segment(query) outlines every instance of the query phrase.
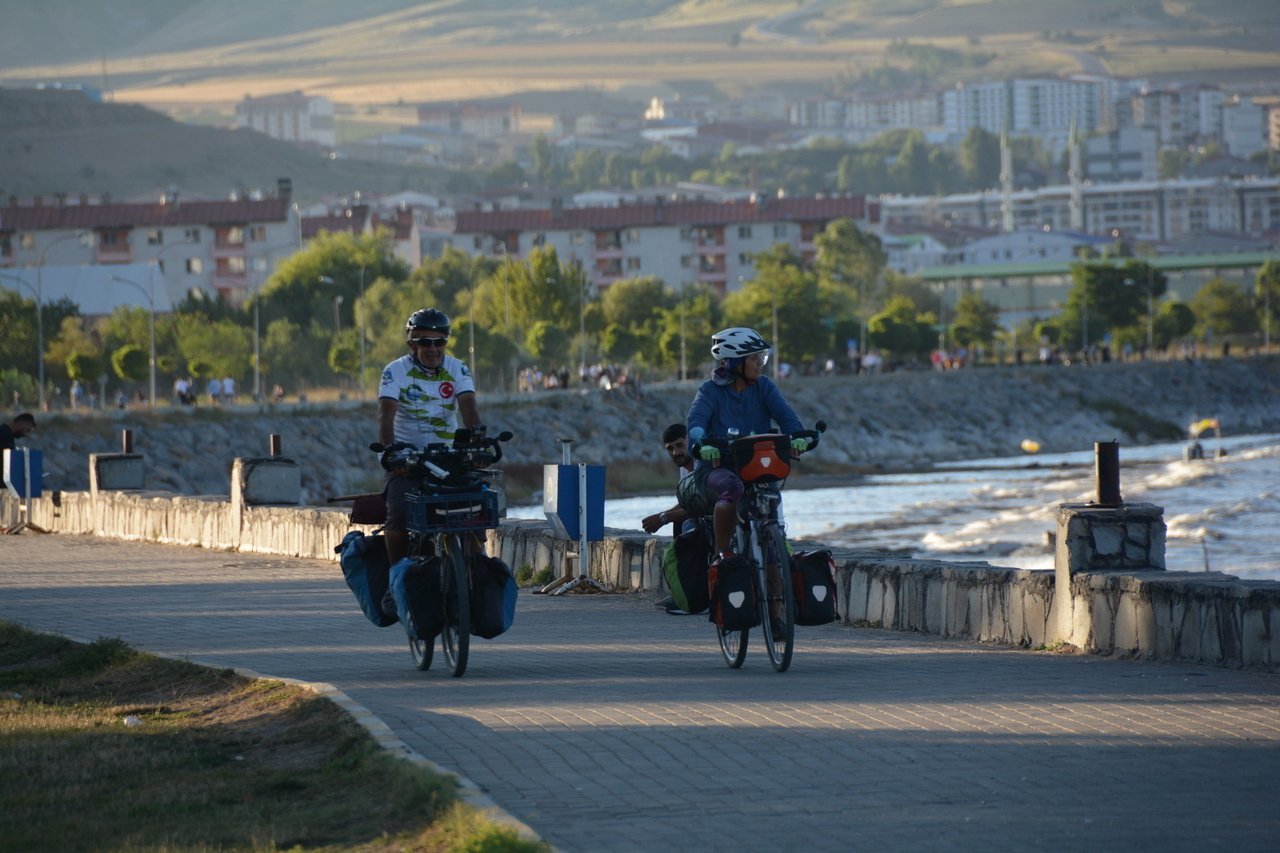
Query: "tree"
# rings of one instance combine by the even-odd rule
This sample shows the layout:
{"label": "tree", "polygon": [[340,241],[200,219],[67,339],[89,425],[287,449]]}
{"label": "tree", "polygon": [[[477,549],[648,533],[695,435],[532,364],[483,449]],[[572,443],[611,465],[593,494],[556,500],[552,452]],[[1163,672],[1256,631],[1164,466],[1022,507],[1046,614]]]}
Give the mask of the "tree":
{"label": "tree", "polygon": [[1072,266],[1073,285],[1062,319],[1067,335],[1082,347],[1086,322],[1089,343],[1101,340],[1111,331],[1136,325],[1140,318],[1145,322],[1148,300],[1148,280],[1152,299],[1157,299],[1166,291],[1166,277],[1141,261],[1130,259],[1123,265],[1077,263]]}
{"label": "tree", "polygon": [[1248,334],[1258,331],[1258,318],[1249,295],[1240,284],[1215,277],[1203,286],[1192,298],[1190,307],[1196,318],[1195,335],[1204,340],[1227,337],[1234,334]]}
{"label": "tree", "polygon": [[1184,150],[1173,148],[1162,148],[1157,155],[1157,163],[1158,177],[1163,180],[1175,179],[1181,177],[1187,167],[1190,158]]}
{"label": "tree", "polygon": [[526,337],[526,345],[532,356],[547,368],[563,362],[567,359],[569,339],[562,330],[548,320],[538,320],[530,327]]}
{"label": "tree", "polygon": [[84,320],[78,316],[64,316],[61,321],[58,333],[52,341],[46,336],[46,375],[65,375],[64,371],[67,360],[72,354],[83,353],[87,355],[100,356],[103,352],[101,341],[94,331],[88,328]]}
{"label": "tree", "polygon": [[1258,318],[1258,324],[1269,339],[1280,331],[1280,261],[1266,261],[1259,270],[1255,280],[1254,303]]}
{"label": "tree", "polygon": [[105,374],[105,366],[101,357],[77,352],[71,354],[66,361],[66,371],[69,378],[79,380],[83,382],[95,382]]}
{"label": "tree", "polygon": [[[783,252],[757,254],[757,276],[723,300],[727,325],[753,327],[767,338],[772,337],[773,317],[777,316],[778,340],[773,342],[779,351],[779,358],[794,363],[825,357],[831,353],[831,330],[824,322],[817,276],[814,272],[804,269],[801,263],[777,262],[778,257],[786,258]],[[787,249],[780,245],[774,249]]]}
{"label": "tree", "polygon": [[119,379],[130,381],[139,382],[148,377],[149,373],[149,352],[131,344],[127,344],[116,349],[111,355],[112,370]]}
{"label": "tree", "polygon": [[881,275],[887,262],[887,256],[879,237],[861,230],[853,220],[845,218],[831,222],[814,240],[817,251],[815,267],[824,296],[823,310],[827,312],[827,316],[842,318],[855,311],[861,316],[868,316],[877,296],[877,290]]}
{"label": "tree", "polygon": [[613,283],[601,294],[600,303],[605,327],[613,325],[632,331],[645,331],[654,323],[661,310],[675,304],[674,295],[665,287],[660,279],[649,277],[619,280]]}
{"label": "tree", "polygon": [[970,292],[962,295],[956,304],[954,317],[951,328],[951,333],[957,343],[964,346],[983,345],[992,341],[999,326],[999,307],[984,300],[978,293]]}
{"label": "tree", "polygon": [[1184,303],[1176,301],[1168,301],[1161,304],[1156,313],[1153,324],[1153,346],[1159,349],[1165,349],[1173,342],[1190,334],[1195,326],[1195,316],[1190,307]]}
{"label": "tree", "polygon": [[[361,283],[367,297],[372,284],[381,278],[403,283],[409,274],[408,265],[394,254],[390,229],[380,228],[373,234],[360,234],[322,232],[305,248],[282,261],[254,299],[259,302],[259,327],[263,328],[275,319],[286,318],[305,329],[313,320],[325,325],[331,323],[334,296],[344,296],[340,316],[342,326],[355,326],[368,307],[361,303]],[[364,318],[366,330],[375,329],[371,310]]]}
{"label": "tree", "polygon": [[911,301],[903,297],[893,297],[887,303],[884,310],[871,318],[868,324],[869,341],[874,347],[884,349],[896,355],[908,355],[926,352],[933,347],[935,340],[934,326],[937,316],[929,312],[918,313]]}
{"label": "tree", "polygon": [[[284,318],[272,321],[265,329],[260,347],[266,388],[278,383],[287,388],[310,387],[330,382],[334,376],[329,366],[329,351],[331,344],[331,331],[316,322],[304,327]],[[358,342],[356,348],[356,360],[358,366]],[[351,329],[350,336],[355,337],[356,331]]]}
{"label": "tree", "polygon": [[968,131],[961,144],[959,154],[959,161],[961,173],[968,188],[974,190],[980,190],[998,186],[1001,167],[1000,141],[997,135],[975,126]]}
{"label": "tree", "polygon": [[179,317],[175,325],[176,344],[179,352],[189,366],[194,362],[205,362],[212,371],[204,375],[242,377],[251,369],[252,339],[252,330],[239,323],[228,320],[211,323],[200,315]]}

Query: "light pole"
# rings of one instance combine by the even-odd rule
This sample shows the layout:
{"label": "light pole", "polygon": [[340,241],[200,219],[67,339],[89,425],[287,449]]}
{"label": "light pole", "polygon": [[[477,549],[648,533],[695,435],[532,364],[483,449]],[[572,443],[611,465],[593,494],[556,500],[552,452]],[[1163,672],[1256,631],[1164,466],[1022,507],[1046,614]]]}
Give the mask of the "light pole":
{"label": "light pole", "polygon": [[253,399],[255,403],[262,400],[262,391],[260,331],[260,301],[261,289],[270,273],[270,256],[277,251],[299,248],[297,244],[289,243],[265,248],[262,254],[265,264],[262,277],[253,291],[254,312]]}
{"label": "light pole", "polygon": [[344,301],[344,297],[341,293],[333,297],[334,313],[334,338],[336,342],[339,337],[340,331],[340,307]]}
{"label": "light pole", "polygon": [[140,284],[131,280],[113,275],[111,281],[125,284],[137,288],[147,298],[149,309],[149,392],[148,408],[154,409],[156,397],[156,360],[155,327],[154,284],[152,279],[152,291],[149,291]]}
{"label": "light pole", "polygon": [[781,361],[780,352],[780,346],[778,332],[777,297],[775,292],[771,294],[772,334],[774,354],[773,355],[773,377],[776,382],[780,377],[780,365]]}
{"label": "light pole", "polygon": [[586,378],[586,349],[585,326],[585,302],[587,293],[588,281],[584,274],[582,284],[580,291],[580,378],[585,384]]}
{"label": "light pole", "polygon": [[89,231],[78,231],[72,234],[60,237],[45,245],[38,254],[36,265],[36,317],[38,345],[40,349],[38,364],[38,402],[40,411],[44,411],[46,403],[45,394],[45,364],[43,334],[42,309],[43,296],[42,271],[45,257],[50,249],[59,244],[73,239],[82,240],[86,237],[91,236]]}
{"label": "light pole", "polygon": [[679,327],[680,341],[680,381],[687,379],[686,358],[685,297],[685,283],[682,278],[680,285]]}

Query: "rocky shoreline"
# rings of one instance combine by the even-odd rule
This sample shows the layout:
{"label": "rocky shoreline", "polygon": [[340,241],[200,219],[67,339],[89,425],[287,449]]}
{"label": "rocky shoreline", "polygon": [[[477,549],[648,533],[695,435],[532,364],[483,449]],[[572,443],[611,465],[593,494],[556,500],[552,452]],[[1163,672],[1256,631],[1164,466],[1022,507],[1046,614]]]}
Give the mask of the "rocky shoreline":
{"label": "rocky shoreline", "polygon": [[[824,419],[830,426],[820,449],[792,483],[793,488],[834,477],[846,483],[861,473],[925,468],[936,462],[1019,454],[1022,440],[1035,439],[1044,453],[1088,449],[1096,441],[1116,439],[1129,445],[1181,439],[1190,423],[1202,417],[1219,417],[1225,434],[1280,431],[1280,356],[1254,358],[1062,367],[983,368],[952,372],[907,372],[861,377],[839,376],[794,378],[783,385],[788,399],[806,423]],[[45,451],[46,489],[87,490],[87,454],[119,452],[121,429],[133,430],[135,452],[146,456],[147,488],[189,495],[227,495],[233,459],[268,456],[269,436],[280,435],[283,454],[301,465],[305,504],[324,504],[329,497],[380,488],[380,470],[367,445],[375,436],[376,403],[371,400],[329,405],[282,405],[111,411],[82,415],[44,415],[27,444]],[[480,394],[481,412],[492,432],[507,428],[516,433],[503,463],[514,500],[540,487],[541,465],[561,461],[560,437],[574,439],[574,460],[607,465],[611,493],[634,493],[664,489],[671,475],[658,441],[663,427],[683,419],[698,384],[650,384],[639,397],[617,392],[564,390],[520,395]]]}

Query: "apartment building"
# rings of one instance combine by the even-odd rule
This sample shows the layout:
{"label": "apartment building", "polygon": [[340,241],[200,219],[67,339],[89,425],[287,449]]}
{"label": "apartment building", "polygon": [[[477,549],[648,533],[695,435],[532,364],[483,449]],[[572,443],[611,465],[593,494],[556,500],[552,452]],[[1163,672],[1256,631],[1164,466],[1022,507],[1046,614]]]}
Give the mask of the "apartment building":
{"label": "apartment building", "polygon": [[1084,141],[1082,155],[1085,178],[1096,183],[1132,181],[1154,181],[1158,178],[1157,133],[1153,128],[1128,127],[1093,136]]}
{"label": "apartment building", "polygon": [[[1118,231],[1140,239],[1171,240],[1186,235],[1212,231],[1259,235],[1280,229],[1280,178],[1258,179],[1191,179],[1122,183],[1090,183],[1081,188],[1085,233],[1108,234]],[[1002,195],[995,191],[941,196],[881,196],[879,213],[888,227],[952,223],[983,228],[998,228],[1001,224]],[[1021,191],[1011,193],[1015,229],[1071,230],[1071,188],[1066,184]]]}
{"label": "apartment building", "polygon": [[176,193],[167,193],[154,202],[118,203],[105,196],[95,202],[83,196],[72,200],[60,194],[50,202],[39,197],[24,203],[13,197],[0,212],[0,270],[23,267],[155,264],[167,287],[169,302],[178,303],[193,289],[240,304],[268,278],[276,263],[301,247],[300,222],[291,200],[291,182],[282,178],[273,197],[235,197],[225,200],[183,199]]}
{"label": "apartment building", "polygon": [[244,100],[236,105],[236,127],[249,128],[284,141],[316,145],[331,149],[336,145],[334,106],[329,99],[319,96],[309,96],[299,91],[259,97],[245,96]]}
{"label": "apartment building", "polygon": [[476,255],[520,260],[538,246],[554,246],[561,261],[580,265],[598,291],[623,278],[657,277],[670,286],[703,284],[726,294],[754,275],[751,255],[783,243],[810,260],[815,254],[814,238],[831,222],[846,217],[873,231],[879,223],[879,205],[862,197],[843,197],[779,199],[757,196],[751,199],[720,202],[673,201],[586,208],[565,208],[556,204],[549,210],[507,210],[457,213],[454,246]]}

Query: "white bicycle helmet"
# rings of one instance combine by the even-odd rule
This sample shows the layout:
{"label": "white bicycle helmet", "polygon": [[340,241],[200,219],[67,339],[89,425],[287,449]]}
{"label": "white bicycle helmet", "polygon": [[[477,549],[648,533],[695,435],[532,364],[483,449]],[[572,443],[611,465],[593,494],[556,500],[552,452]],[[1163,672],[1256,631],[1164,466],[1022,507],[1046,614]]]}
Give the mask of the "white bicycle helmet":
{"label": "white bicycle helmet", "polygon": [[760,336],[755,330],[744,327],[730,327],[714,334],[712,338],[711,355],[718,361],[723,359],[740,357],[770,350],[772,346]]}

